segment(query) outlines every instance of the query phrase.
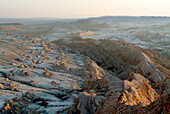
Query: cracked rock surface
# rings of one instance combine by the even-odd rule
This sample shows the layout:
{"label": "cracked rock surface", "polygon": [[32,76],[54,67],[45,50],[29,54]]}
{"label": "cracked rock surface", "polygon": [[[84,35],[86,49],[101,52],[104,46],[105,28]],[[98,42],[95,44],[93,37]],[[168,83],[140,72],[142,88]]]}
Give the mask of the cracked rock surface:
{"label": "cracked rock surface", "polygon": [[115,114],[124,113],[128,114],[135,113],[140,113],[144,114],[149,113],[169,113],[169,99],[170,73],[169,69],[170,64],[168,60],[148,50],[137,47],[131,44],[128,44],[121,42],[106,40],[95,40],[89,39],[87,40],[83,39],[79,40],[78,38],[69,40],[64,39],[60,39],[54,42],[49,42],[38,38],[17,36],[13,35],[8,35],[1,34],[0,37],[0,107],[0,113],[4,114],[9,113],[16,114],[20,113],[29,114],[45,114],[68,113],[75,113],[90,114],[95,113],[99,114],[106,113],[110,114],[111,113]]}

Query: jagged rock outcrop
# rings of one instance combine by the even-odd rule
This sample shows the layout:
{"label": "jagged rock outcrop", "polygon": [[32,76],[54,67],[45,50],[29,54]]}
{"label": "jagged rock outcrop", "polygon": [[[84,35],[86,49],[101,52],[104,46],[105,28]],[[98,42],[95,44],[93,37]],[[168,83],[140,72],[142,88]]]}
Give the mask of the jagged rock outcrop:
{"label": "jagged rock outcrop", "polygon": [[79,96],[78,100],[79,102],[76,108],[76,109],[80,111],[81,114],[93,113],[97,111],[102,105],[104,100],[105,100],[105,97],[101,96],[96,96],[96,94],[92,92],[91,93],[83,92],[84,93],[80,93]]}
{"label": "jagged rock outcrop", "polygon": [[22,113],[26,113],[31,114],[35,113],[36,114],[40,114],[40,112],[35,110],[35,109],[28,108],[29,106],[30,105],[36,103],[32,100],[34,99],[33,91],[29,91],[31,92],[28,92],[20,98],[16,97],[12,99],[9,100],[5,105],[1,112],[3,113],[1,114],[12,113],[10,114]]}
{"label": "jagged rock outcrop", "polygon": [[100,79],[104,78],[105,74],[106,75],[105,71],[101,68],[93,61],[88,58],[87,58],[85,62],[85,64],[86,64],[84,68],[85,68],[86,72],[86,74],[90,76],[90,78],[95,79]]}
{"label": "jagged rock outcrop", "polygon": [[114,92],[117,91],[121,92],[123,90],[122,85],[123,87],[123,82],[118,78],[110,74],[102,68],[101,68],[93,61],[88,57],[85,57],[84,59],[85,63],[84,72],[85,77],[89,78],[89,82],[87,86],[85,87],[89,90],[93,89],[97,92],[105,92],[103,93],[107,92],[106,96],[107,95],[111,92],[114,91]]}
{"label": "jagged rock outcrop", "polygon": [[71,58],[66,55],[63,53],[60,54],[60,55],[55,58],[59,60],[64,60],[68,62],[69,64],[71,62]]}
{"label": "jagged rock outcrop", "polygon": [[18,66],[18,68],[28,68],[30,67],[25,64],[20,64],[22,65]]}
{"label": "jagged rock outcrop", "polygon": [[38,68],[40,67],[36,65],[34,59],[32,59],[32,61],[30,65],[29,66],[33,68]]}
{"label": "jagged rock outcrop", "polygon": [[[79,54],[79,53],[90,57],[92,60],[87,62],[86,62],[84,74],[85,77],[90,78],[84,89],[89,92],[93,90],[96,96],[104,96],[106,100],[102,101],[103,105],[97,110],[90,109],[86,107],[88,105],[87,101],[91,102],[89,93],[80,93],[79,98],[81,96],[83,100],[78,100],[77,104],[68,111],[73,113],[76,111],[80,111],[80,113],[87,112],[88,109],[94,113],[100,114],[101,113],[159,113],[165,110],[164,112],[169,112],[168,108],[170,104],[165,101],[168,97],[168,93],[165,94],[164,99],[160,102],[161,97],[160,93],[161,93],[160,87],[153,85],[161,82],[169,75],[169,62],[167,59],[160,56],[154,53],[149,50],[142,49],[133,45],[115,41],[107,40],[97,40],[87,39],[77,38],[73,40],[64,40],[60,39],[54,42],[69,49],[69,51],[75,53]],[[93,102],[89,104],[95,104],[95,101],[92,100]],[[99,107],[95,107],[95,109]],[[91,61],[94,60],[95,62]]]}
{"label": "jagged rock outcrop", "polygon": [[[135,74],[133,73],[129,75],[128,80],[125,80],[124,83],[124,90],[123,94],[122,101],[123,102],[127,105],[132,105],[130,106],[137,105],[139,104],[140,102],[142,106],[144,106],[149,105],[150,103],[155,101],[155,100],[159,99],[160,96],[158,94],[151,86],[149,83],[149,80],[145,78],[141,75],[139,74]],[[132,81],[127,81],[130,80]]]}
{"label": "jagged rock outcrop", "polygon": [[[54,42],[57,44],[65,46],[69,48],[71,52],[79,53],[88,56],[93,60],[101,67],[108,71],[112,74],[116,76],[121,79],[127,79],[129,74],[129,73],[133,72],[138,73],[144,76],[153,82],[158,82],[162,80],[168,75],[169,75],[169,65],[170,65],[169,61],[162,57],[152,52],[135,46],[131,44],[128,44],[120,42],[108,40],[83,40],[82,42],[82,38],[79,42],[79,39],[73,41],[65,40],[60,39],[60,40]],[[166,70],[167,72],[165,73],[162,71]]]}
{"label": "jagged rock outcrop", "polygon": [[63,60],[59,61],[61,62],[56,62],[52,64],[54,65],[51,65],[58,69],[66,71],[70,71],[69,65],[67,64],[68,63]]}
{"label": "jagged rock outcrop", "polygon": [[[14,37],[3,38],[3,41],[10,40],[16,41],[18,47],[16,47],[21,49],[23,43],[29,44],[28,50],[26,47],[20,54],[16,52],[8,51],[3,50],[3,53],[0,53],[0,58],[5,57],[9,59],[7,64],[0,64],[0,90],[0,113],[13,113],[11,114],[19,113],[38,113],[95,113],[99,114],[104,113],[108,114],[112,113],[116,114],[121,113],[131,114],[132,113],[169,113],[169,105],[170,107],[169,98],[169,61],[162,57],[148,50],[142,49],[130,44],[108,40],[97,40],[77,38],[70,40],[61,40],[56,41],[57,45],[49,42],[28,37],[28,38],[23,37],[19,39]],[[9,54],[16,56],[10,60]],[[17,42],[22,42],[22,44],[18,43]],[[15,48],[16,45],[12,44]]]}
{"label": "jagged rock outcrop", "polygon": [[37,64],[39,64],[43,63],[43,60],[39,59],[36,63]]}
{"label": "jagged rock outcrop", "polygon": [[47,54],[43,51],[41,51],[39,55],[41,56],[45,56]]}

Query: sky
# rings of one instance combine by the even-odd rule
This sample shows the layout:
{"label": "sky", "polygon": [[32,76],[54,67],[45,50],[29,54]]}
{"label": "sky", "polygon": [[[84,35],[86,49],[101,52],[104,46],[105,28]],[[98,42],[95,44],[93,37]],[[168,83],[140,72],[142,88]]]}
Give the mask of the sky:
{"label": "sky", "polygon": [[42,17],[63,18],[76,18],[95,17],[107,15],[118,16],[170,16],[170,0],[0,0],[0,18],[25,18]]}

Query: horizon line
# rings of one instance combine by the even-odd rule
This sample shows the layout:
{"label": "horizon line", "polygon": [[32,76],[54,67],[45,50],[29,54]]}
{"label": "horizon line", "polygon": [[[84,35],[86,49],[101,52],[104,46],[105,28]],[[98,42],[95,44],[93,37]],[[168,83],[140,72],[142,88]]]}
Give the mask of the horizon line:
{"label": "horizon line", "polygon": [[89,18],[93,18],[108,17],[159,17],[170,18],[170,16],[157,16],[153,15],[149,16],[142,15],[140,16],[126,15],[104,15],[102,16],[96,16],[82,17],[73,18],[69,17],[71,18],[67,17],[69,18],[65,17],[67,18],[57,17],[8,17],[0,18],[1,19],[80,19]]}

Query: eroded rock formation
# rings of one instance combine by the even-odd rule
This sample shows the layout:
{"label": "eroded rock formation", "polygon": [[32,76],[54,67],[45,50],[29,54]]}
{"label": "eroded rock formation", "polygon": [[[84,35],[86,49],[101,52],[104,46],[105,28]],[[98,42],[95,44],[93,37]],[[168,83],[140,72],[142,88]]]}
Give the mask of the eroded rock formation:
{"label": "eroded rock formation", "polygon": [[155,83],[160,81],[170,74],[169,69],[170,63],[167,59],[160,56],[159,55],[148,50],[143,49],[135,46],[131,44],[128,44],[120,42],[108,40],[91,40],[93,39],[85,40],[87,39],[82,40],[82,38],[79,42],[79,39],[73,41],[59,39],[59,40],[54,43],[59,44],[64,46],[69,47],[71,52],[78,53],[88,56],[93,60],[101,67],[108,71],[112,74],[116,76],[121,79],[127,79],[129,74],[129,73],[133,72],[138,73],[142,75],[150,80]]}
{"label": "eroded rock formation", "polygon": [[[1,55],[2,61],[6,57],[6,61],[0,64],[0,113],[13,113],[11,114],[20,113],[36,114],[43,113],[80,113],[84,114],[88,113],[107,114],[113,113],[114,114],[124,113],[128,114],[135,113],[150,113],[154,114],[158,113],[169,113],[169,87],[170,83],[169,60],[166,59],[148,50],[143,49],[126,43],[108,40],[97,40],[77,38],[71,39],[72,40],[61,39],[53,43],[29,37],[22,37],[18,39],[12,36],[1,40],[5,43],[10,43],[11,39],[17,43],[17,45],[12,43],[10,48],[8,47]],[[16,51],[11,52],[12,48],[19,49],[20,54]],[[27,46],[20,52],[23,43]],[[9,55],[15,55],[13,58]]]}
{"label": "eroded rock formation", "polygon": [[[170,75],[169,68],[170,64],[168,60],[149,50],[143,49],[135,46],[131,44],[120,42],[108,40],[97,40],[77,38],[73,40],[64,40],[60,39],[57,41],[55,41],[56,44],[64,46],[68,48],[70,52],[81,54],[88,56],[96,62],[89,63],[84,67],[88,69],[84,73],[86,77],[86,75],[91,76],[89,81],[85,88],[89,92],[92,90],[95,91],[95,95],[99,96],[101,95],[105,97],[105,101],[102,101],[102,106],[100,107],[93,106],[97,110],[89,109],[90,104],[95,104],[95,100],[91,100],[95,96],[91,96],[90,93],[80,93],[79,95],[79,99],[87,99],[82,104],[82,100],[78,100],[78,102],[73,109],[69,110],[69,112],[75,112],[77,109],[81,113],[87,112],[87,110],[94,111],[90,113],[152,113],[158,113],[162,112],[167,113],[169,112],[169,104],[166,100],[168,99],[169,94],[165,92],[169,90],[166,85],[170,82],[161,82],[164,80]],[[162,83],[164,87],[156,86],[158,83]],[[160,95],[162,92],[164,95]],[[164,100],[159,101],[163,98]],[[103,68],[105,70],[100,70]],[[84,96],[84,98],[81,97]],[[93,103],[90,102],[93,101]]]}

